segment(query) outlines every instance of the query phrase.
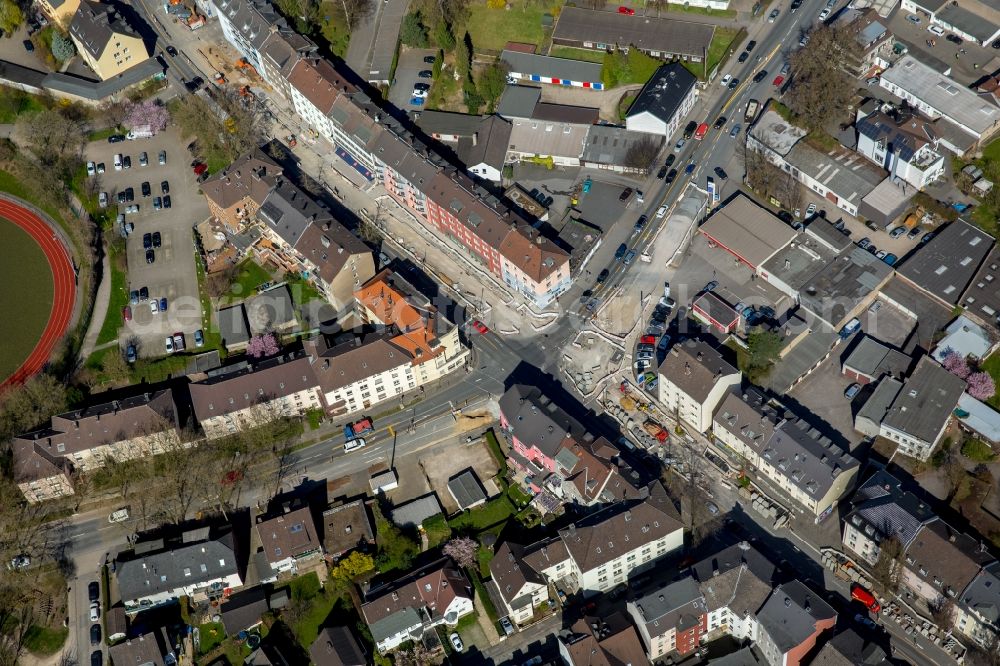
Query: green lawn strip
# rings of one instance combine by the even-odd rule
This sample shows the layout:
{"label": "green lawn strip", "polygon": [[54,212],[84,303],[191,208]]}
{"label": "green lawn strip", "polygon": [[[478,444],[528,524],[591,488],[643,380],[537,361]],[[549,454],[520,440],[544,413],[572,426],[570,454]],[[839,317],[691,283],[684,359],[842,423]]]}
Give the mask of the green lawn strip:
{"label": "green lawn strip", "polygon": [[45,109],[45,105],[40,98],[12,88],[0,88],[0,124],[13,124],[21,116],[36,113]]}
{"label": "green lawn strip", "polygon": [[289,586],[292,598],[306,602],[305,609],[294,618],[294,622],[290,627],[300,645],[307,651],[318,635],[320,629],[336,607],[346,615],[352,611],[350,604],[341,597],[337,595],[329,588],[320,588],[318,577],[314,571],[293,580]]}
{"label": "green lawn strip", "polygon": [[256,294],[258,285],[271,281],[272,277],[270,273],[252,259],[248,259],[237,267],[236,279],[230,290],[231,294],[227,297],[230,303],[247,298]]}
{"label": "green lawn strip", "polygon": [[424,520],[421,526],[426,534],[428,542],[428,548],[433,549],[445,543],[451,535],[451,529],[444,515],[440,514]]}
{"label": "green lawn strip", "polygon": [[449,75],[442,75],[435,81],[425,105],[429,109],[443,109],[447,103],[459,89],[459,82]]}
{"label": "green lawn strip", "polygon": [[313,284],[309,282],[299,274],[291,275],[286,274],[286,281],[291,292],[294,303],[298,306],[302,306],[316,300],[325,301],[323,297]]}
{"label": "green lawn strip", "polygon": [[108,262],[110,266],[110,291],[108,309],[96,342],[99,346],[117,339],[119,329],[123,323],[122,310],[129,302],[129,296],[127,286],[127,277],[125,273],[117,268],[114,257],[110,257]]}
{"label": "green lawn strip", "polygon": [[533,44],[539,46],[543,43],[544,35],[541,23],[542,17],[546,10],[540,6],[514,7],[509,11],[502,9],[492,9],[483,4],[469,4],[469,18],[466,25],[455,31],[455,36],[460,39],[466,30],[469,34],[474,48],[478,51],[485,49],[500,52],[508,42],[517,42]]}
{"label": "green lawn strip", "polygon": [[602,72],[602,82],[606,88],[612,88],[623,85],[634,84],[645,84],[664,63],[660,60],[647,55],[636,49],[632,49],[626,54],[621,50],[605,54]]}
{"label": "green lawn strip", "polygon": [[961,450],[962,455],[975,462],[985,463],[995,461],[996,455],[990,445],[979,439],[971,438],[966,440],[962,443]]}
{"label": "green lawn strip", "polygon": [[709,72],[723,60],[731,46],[738,40],[742,40],[745,30],[742,28],[734,28],[717,26],[714,31],[713,38],[709,46],[707,59]]}
{"label": "green lawn strip", "polygon": [[111,136],[119,133],[119,128],[115,127],[110,127],[92,131],[88,135],[88,140],[92,142],[104,140]]}
{"label": "green lawn strip", "polygon": [[50,204],[44,203],[37,198],[30,190],[13,175],[8,172],[0,170],[0,191],[6,192],[12,195],[20,198],[34,205],[39,208],[59,223],[65,227],[66,225],[58,211]]}
{"label": "green lawn strip", "polygon": [[482,606],[492,623],[497,623],[499,619],[498,615],[479,572],[469,567],[466,571],[472,581],[482,603]]}
{"label": "green lawn strip", "polygon": [[490,549],[481,546],[477,552],[477,556],[480,574],[485,578],[491,577],[491,572],[489,568],[489,565],[494,556],[494,551]]}
{"label": "green lawn strip", "polygon": [[502,523],[515,513],[515,509],[509,498],[505,495],[499,495],[479,507],[462,513],[447,522],[454,531],[472,531],[477,533],[495,525]]}
{"label": "green lawn strip", "polygon": [[81,165],[73,175],[73,177],[69,184],[70,189],[80,201],[84,208],[94,221],[104,229],[110,229],[113,219],[107,209],[102,209],[99,205],[98,194],[88,194],[86,185],[88,178],[85,165]]}
{"label": "green lawn strip", "polygon": [[202,311],[202,325],[204,344],[200,351],[202,352],[216,348],[223,359],[227,356],[227,351],[222,345],[221,333],[212,323],[211,317],[212,307],[211,298],[208,293],[206,282],[206,271],[202,254],[196,250],[195,255],[196,272],[199,290],[199,295]]}
{"label": "green lawn strip", "polygon": [[199,625],[200,641],[199,654],[203,655],[207,654],[223,643],[226,639],[226,635],[224,627],[221,622],[210,622]]}
{"label": "green lawn strip", "polygon": [[507,471],[507,467],[506,458],[503,453],[494,431],[491,429],[485,433],[484,437],[487,443],[489,449],[494,458],[495,463],[498,465],[500,475],[504,476]]}
{"label": "green lawn strip", "polygon": [[[162,358],[150,359],[139,358],[132,366],[131,376],[134,384],[143,381],[154,383],[178,376],[184,372],[192,357],[187,354],[173,354]],[[193,340],[187,338],[185,342],[193,345]]]}
{"label": "green lawn strip", "polygon": [[44,655],[50,655],[59,651],[65,643],[68,633],[68,628],[62,627],[53,628],[36,625],[31,625],[27,631],[24,640],[25,647],[32,653]]}
{"label": "green lawn strip", "polygon": [[583,61],[595,63],[603,63],[606,52],[601,50],[594,50],[570,47],[562,46],[553,46],[548,54],[552,57],[556,57]]}

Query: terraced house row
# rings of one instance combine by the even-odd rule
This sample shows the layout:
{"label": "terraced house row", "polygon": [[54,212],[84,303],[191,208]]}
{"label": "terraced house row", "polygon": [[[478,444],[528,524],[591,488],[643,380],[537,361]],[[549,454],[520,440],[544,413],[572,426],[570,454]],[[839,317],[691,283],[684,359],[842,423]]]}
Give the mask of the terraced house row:
{"label": "terraced house row", "polygon": [[281,92],[310,127],[333,146],[342,168],[372,184],[381,185],[427,229],[495,279],[537,307],[545,307],[571,285],[569,253],[533,228],[526,218],[499,199],[389,115],[330,62],[316,56],[316,45],[292,30],[267,1],[258,0],[213,0],[225,37],[274,89]]}

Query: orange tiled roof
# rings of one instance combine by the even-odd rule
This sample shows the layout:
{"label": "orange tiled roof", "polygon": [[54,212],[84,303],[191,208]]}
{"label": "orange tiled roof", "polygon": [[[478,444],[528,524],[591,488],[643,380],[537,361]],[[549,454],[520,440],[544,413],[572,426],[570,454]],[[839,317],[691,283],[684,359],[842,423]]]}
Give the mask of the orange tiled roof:
{"label": "orange tiled roof", "polygon": [[393,326],[401,332],[390,341],[408,352],[414,359],[413,364],[421,363],[445,351],[436,342],[437,337],[434,332],[434,313],[419,310],[409,302],[404,294],[387,281],[390,271],[382,271],[354,293],[356,300],[372,313],[383,326]]}

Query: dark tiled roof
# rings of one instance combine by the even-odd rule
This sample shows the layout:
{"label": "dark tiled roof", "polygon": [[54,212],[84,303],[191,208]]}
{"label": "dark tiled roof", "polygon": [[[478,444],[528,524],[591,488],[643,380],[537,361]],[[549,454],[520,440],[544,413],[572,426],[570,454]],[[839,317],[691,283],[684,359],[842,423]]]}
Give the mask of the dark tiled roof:
{"label": "dark tiled roof", "polygon": [[257,586],[239,591],[231,595],[220,607],[222,622],[229,637],[235,637],[239,632],[250,628],[260,623],[262,614],[268,610],[267,594],[263,587]]}
{"label": "dark tiled roof", "polygon": [[341,626],[322,628],[317,638],[310,646],[309,651],[313,666],[364,666],[368,663],[363,650],[349,628]]}
{"label": "dark tiled roof", "polygon": [[900,275],[931,294],[949,304],[957,303],[995,242],[992,237],[964,220],[958,220],[943,228],[931,241],[918,248],[915,254],[906,260],[898,270]]}
{"label": "dark tiled roof", "polygon": [[299,558],[320,550],[321,546],[315,525],[309,507],[305,506],[270,518],[258,518],[255,526],[265,552],[271,564],[276,564],[288,558]]}
{"label": "dark tiled roof", "polygon": [[640,93],[628,110],[627,117],[633,117],[644,113],[648,113],[660,120],[669,123],[694,87],[697,81],[696,77],[692,74],[680,63],[670,63],[660,67],[653,76],[645,85]]}
{"label": "dark tiled roof", "polygon": [[222,373],[208,379],[190,384],[189,388],[196,418],[201,422],[214,417],[240,411],[258,404],[263,400],[271,400],[319,386],[312,368],[310,357],[290,354],[270,359],[232,373]]}
{"label": "dark tiled roof", "polygon": [[[70,26],[70,33],[76,40],[95,60],[99,60],[115,34],[119,34],[137,38],[141,38],[124,20],[112,5],[95,2],[88,0],[82,0],[78,9],[74,16]],[[145,59],[146,53],[142,53],[141,57]]]}
{"label": "dark tiled roof", "polygon": [[330,508],[323,512],[324,535],[324,547],[328,556],[337,557],[346,552],[362,545],[373,543],[375,538],[374,529],[365,502],[360,499],[351,502]]}
{"label": "dark tiled roof", "polygon": [[726,361],[717,350],[700,340],[690,339],[682,343],[675,344],[659,367],[659,374],[665,377],[698,402],[704,402],[719,378],[740,372]]}

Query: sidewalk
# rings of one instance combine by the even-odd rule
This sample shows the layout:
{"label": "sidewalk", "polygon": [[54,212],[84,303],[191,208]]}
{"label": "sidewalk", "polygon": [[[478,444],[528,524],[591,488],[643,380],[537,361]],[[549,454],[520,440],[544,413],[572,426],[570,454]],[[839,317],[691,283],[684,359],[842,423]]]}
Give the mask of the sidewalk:
{"label": "sidewalk", "polygon": [[[97,348],[97,340],[106,318],[110,300],[111,281],[109,256],[104,251],[101,266],[101,279],[96,294],[88,328],[79,353],[79,359],[84,363]],[[117,340],[102,346],[102,348],[111,344],[117,344]]]}

